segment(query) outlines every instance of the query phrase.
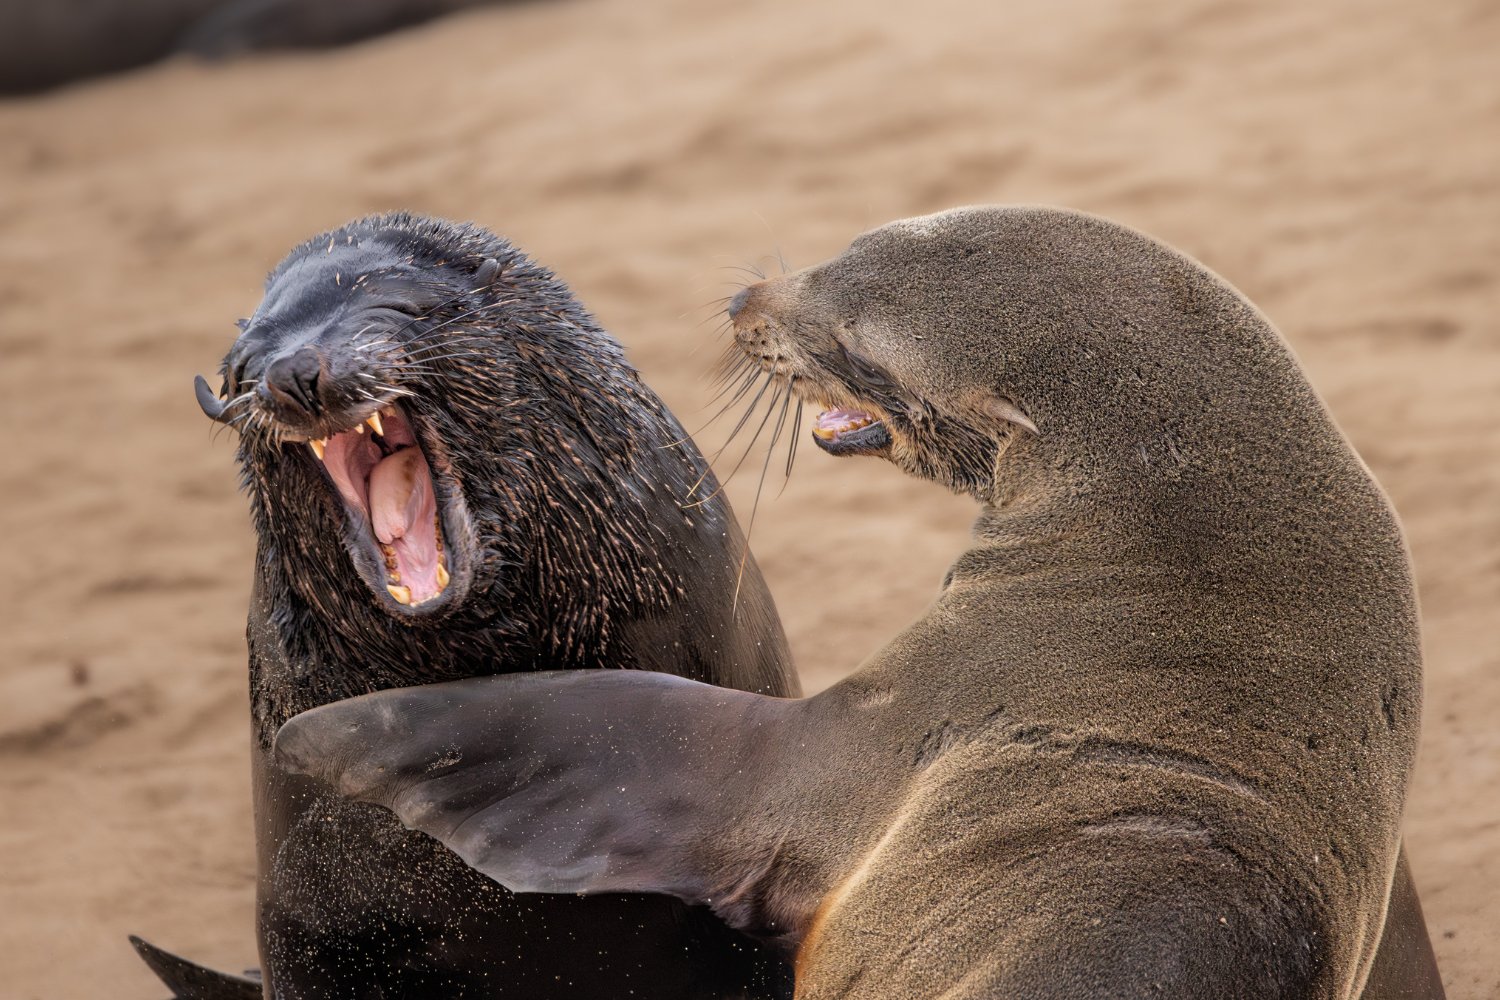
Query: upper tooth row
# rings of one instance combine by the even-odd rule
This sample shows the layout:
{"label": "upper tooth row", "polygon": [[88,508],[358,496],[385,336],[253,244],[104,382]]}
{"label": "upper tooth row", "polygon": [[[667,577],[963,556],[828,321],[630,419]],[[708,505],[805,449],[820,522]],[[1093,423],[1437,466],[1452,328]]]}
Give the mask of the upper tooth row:
{"label": "upper tooth row", "polygon": [[[384,436],[383,424],[378,411],[368,416],[362,424],[356,425],[355,429],[356,433],[363,434],[366,424],[377,434]],[[328,439],[324,438],[321,439],[309,439],[308,444],[319,460],[323,461]]]}
{"label": "upper tooth row", "polygon": [[813,427],[813,433],[822,439],[831,440],[836,434],[847,433],[871,425],[875,420],[866,418],[833,426],[817,426]]}

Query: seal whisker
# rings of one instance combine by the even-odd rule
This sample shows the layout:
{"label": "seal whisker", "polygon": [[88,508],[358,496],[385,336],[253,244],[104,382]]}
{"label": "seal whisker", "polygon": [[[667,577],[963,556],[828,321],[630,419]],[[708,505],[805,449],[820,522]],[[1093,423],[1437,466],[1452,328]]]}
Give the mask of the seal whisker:
{"label": "seal whisker", "polygon": [[[761,387],[756,394],[735,426],[729,433],[726,439],[710,460],[710,463],[717,460],[729,446],[755,412],[767,389],[771,387],[776,378],[775,373],[767,373],[766,377],[761,383]],[[761,427],[766,423],[763,419]],[[757,429],[756,436],[761,432]]]}
{"label": "seal whisker", "polygon": [[397,365],[407,362],[425,362],[434,360],[467,358],[481,361],[486,357],[482,344],[473,344],[460,340],[443,340],[408,351],[403,351],[401,358],[392,362]]}
{"label": "seal whisker", "polygon": [[689,352],[689,357],[695,356],[705,343],[712,339],[720,338],[729,327],[730,322],[726,312],[723,307],[733,296],[726,296],[702,307],[714,306],[714,310],[697,321],[695,326],[700,327],[718,318],[708,338],[699,338]]}
{"label": "seal whisker", "polygon": [[710,401],[708,405],[714,405],[721,397],[730,396],[715,413],[705,425],[705,428],[717,420],[726,412],[740,401],[759,378],[760,372],[752,367],[740,375],[737,382],[725,385]]}
{"label": "seal whisker", "polygon": [[393,351],[398,350],[403,357],[420,357],[427,353],[435,351],[460,349],[476,351],[483,349],[485,339],[481,336],[454,336],[450,334],[441,338],[434,338],[429,342],[408,343],[403,345],[390,344]]}
{"label": "seal whisker", "polygon": [[[789,482],[797,452],[797,447],[800,437],[798,430],[801,424],[803,405],[803,400],[798,396],[792,422],[789,446],[782,487],[778,493],[778,497],[784,492]],[[797,376],[792,376],[791,383],[795,382]]]}
{"label": "seal whisker", "polygon": [[403,349],[401,353],[403,361],[425,362],[441,357],[483,359],[487,356],[484,349],[485,345],[480,338],[446,338],[441,340],[412,349]]}
{"label": "seal whisker", "polygon": [[764,379],[759,379],[759,372],[751,372],[751,384],[758,380],[760,384],[760,388],[750,402],[737,423],[730,431],[714,458],[719,457],[753,415],[766,390],[773,384],[775,378],[774,373],[768,373]]}
{"label": "seal whisker", "polygon": [[[745,547],[741,557],[737,573],[733,605],[737,608],[737,600],[745,566],[748,560],[750,551],[750,543],[766,478],[777,441],[783,431],[795,381],[789,379],[786,384],[777,421],[766,449],[766,454],[753,502],[751,515],[747,523]],[[774,399],[770,410],[776,409]]]}
{"label": "seal whisker", "polygon": [[691,307],[675,317],[679,320],[685,319],[694,313],[703,310],[713,310],[697,322],[700,324],[706,322],[713,318],[734,295],[731,293]]}
{"label": "seal whisker", "polygon": [[726,366],[723,372],[715,377],[711,383],[711,387],[717,390],[704,407],[713,405],[726,394],[734,390],[736,386],[749,382],[753,383],[760,373],[758,367],[750,363],[738,363],[733,366]]}
{"label": "seal whisker", "polygon": [[[738,432],[753,414],[759,401],[771,383],[773,376],[768,376],[766,380],[761,383],[761,387],[745,412],[741,417],[734,430],[731,431],[719,448],[709,460],[703,472],[688,490],[686,495],[690,497],[694,495],[702,484],[712,473],[712,463],[718,459],[729,448]],[[753,372],[747,382],[746,386],[736,395],[736,400],[732,400],[723,407],[700,431],[710,425],[743,394],[755,382],[758,372]],[[697,506],[710,501],[723,489],[723,482],[713,494],[699,501],[694,502],[685,506]],[[764,426],[764,420],[761,425]],[[754,440],[752,437],[752,446]]]}
{"label": "seal whisker", "polygon": [[459,301],[471,293],[471,290],[464,290],[456,293],[444,299],[435,305],[410,318],[408,322],[395,330],[392,335],[399,336],[415,324],[424,320],[429,319],[439,311]]}
{"label": "seal whisker", "polygon": [[[218,426],[218,430],[212,440],[217,441],[220,433],[231,428],[241,431],[237,426],[254,412],[252,404],[257,381],[250,384],[250,388],[233,397],[224,403],[215,422]],[[237,409],[244,411],[237,414],[232,413]]]}
{"label": "seal whisker", "polygon": [[754,361],[731,344],[723,351],[714,365],[711,385],[717,386],[735,377],[741,372],[755,368]]}
{"label": "seal whisker", "polygon": [[463,350],[454,350],[444,354],[431,353],[416,357],[409,361],[397,361],[394,366],[404,368],[411,364],[427,364],[439,362],[463,360],[483,360],[483,355],[477,351]]}
{"label": "seal whisker", "polygon": [[[761,421],[741,456],[728,476],[724,477],[715,491],[709,496],[700,501],[698,505],[708,502],[721,493],[743,465],[770,421],[771,416],[777,412],[777,396],[773,396]],[[786,399],[783,399],[782,412],[782,419],[778,421],[770,443],[767,449],[774,449],[775,439],[785,418]],[[760,395],[758,393],[757,400],[753,402],[738,426],[743,426],[744,422],[754,413]],[[735,432],[732,432],[729,439],[715,456],[715,460],[723,452],[734,439]],[[777,379],[775,373],[771,373],[767,380],[767,386]],[[770,451],[768,450],[767,464],[768,464]]]}
{"label": "seal whisker", "polygon": [[782,276],[789,273],[792,269],[783,255],[779,241],[777,241],[774,229],[762,213],[756,212],[755,214],[766,230],[773,243],[775,259],[780,267]]}
{"label": "seal whisker", "polygon": [[[436,325],[405,341],[393,341],[392,346],[399,345],[405,351],[427,350],[436,347],[470,344],[481,345],[490,341],[490,337],[482,333],[473,332],[460,336],[449,334],[439,339],[432,336],[446,327],[441,328]],[[426,343],[430,338],[433,343]]]}
{"label": "seal whisker", "polygon": [[752,276],[757,280],[765,280],[767,276],[761,268],[750,264],[740,263],[739,264],[721,265],[719,270],[736,271]]}
{"label": "seal whisker", "polygon": [[[511,298],[483,304],[442,321],[422,331],[412,343],[419,343],[424,338],[433,336],[437,332],[456,322],[481,314],[489,310],[513,304],[518,300]],[[396,336],[403,332],[415,323],[431,317],[433,311],[422,317],[417,317],[397,331]]]}
{"label": "seal whisker", "polygon": [[683,436],[662,446],[664,448],[677,447],[687,442],[711,426],[742,398],[755,383],[760,372],[753,368],[744,372],[740,382],[723,386],[708,402],[705,407],[711,406],[727,393],[734,392],[733,396],[721,406],[719,410],[694,431],[690,432],[685,431]]}

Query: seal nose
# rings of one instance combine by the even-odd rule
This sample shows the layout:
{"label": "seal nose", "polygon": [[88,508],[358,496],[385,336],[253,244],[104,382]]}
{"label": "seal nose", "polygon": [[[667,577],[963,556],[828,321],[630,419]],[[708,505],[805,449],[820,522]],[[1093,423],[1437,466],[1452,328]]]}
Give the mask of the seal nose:
{"label": "seal nose", "polygon": [[311,346],[305,346],[292,353],[275,359],[268,368],[266,374],[266,386],[273,397],[282,405],[294,408],[309,416],[316,416],[322,408],[318,393],[321,370],[321,359],[317,351]]}
{"label": "seal nose", "polygon": [[739,291],[731,298],[727,307],[727,313],[731,321],[735,319],[737,315],[743,308],[749,299],[752,291],[753,286],[747,286]]}

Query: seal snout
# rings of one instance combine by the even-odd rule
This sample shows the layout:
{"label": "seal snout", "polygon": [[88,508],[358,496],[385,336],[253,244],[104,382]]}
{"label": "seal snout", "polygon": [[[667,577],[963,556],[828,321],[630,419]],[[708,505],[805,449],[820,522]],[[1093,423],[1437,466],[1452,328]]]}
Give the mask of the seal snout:
{"label": "seal snout", "polygon": [[372,387],[385,388],[384,384],[372,381],[384,375],[370,366],[349,334],[338,328],[315,340],[289,344],[253,340],[240,354],[231,373],[231,382],[250,390],[258,407],[291,435],[318,439],[358,423],[369,408],[371,397],[360,390]]}
{"label": "seal snout", "polygon": [[735,320],[750,298],[753,286],[747,286],[739,291],[730,299],[726,311],[731,321]]}
{"label": "seal snout", "polygon": [[[819,353],[799,344],[796,332],[784,328],[778,317],[784,314],[797,315],[801,304],[783,278],[774,278],[744,287],[730,299],[726,310],[739,348],[764,369],[790,377],[798,394],[824,407],[814,423],[812,433],[816,446],[833,455],[884,454],[892,446],[892,438],[885,417],[862,404],[857,384],[808,364]],[[832,406],[830,397],[847,401],[850,405]],[[793,322],[792,327],[801,328],[807,324]],[[837,339],[829,335],[829,342],[837,345]],[[837,356],[824,351],[827,357]]]}
{"label": "seal snout", "polygon": [[269,394],[279,407],[290,410],[303,419],[314,419],[320,416],[326,407],[319,394],[319,387],[324,369],[324,359],[315,347],[307,345],[276,358],[267,367],[264,384]]}

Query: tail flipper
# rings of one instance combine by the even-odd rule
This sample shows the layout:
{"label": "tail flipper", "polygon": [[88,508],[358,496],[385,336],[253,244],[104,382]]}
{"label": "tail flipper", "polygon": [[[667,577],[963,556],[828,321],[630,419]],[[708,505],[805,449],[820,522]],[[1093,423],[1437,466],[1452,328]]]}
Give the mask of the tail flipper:
{"label": "tail flipper", "polygon": [[129,940],[142,959],[173,993],[173,1000],[261,1000],[263,993],[262,984],[259,979],[222,973],[199,965],[160,949],[138,937],[131,935]]}
{"label": "tail flipper", "polygon": [[1445,994],[1415,886],[1412,879],[1403,847],[1399,856],[1382,936],[1370,974],[1359,1000],[1444,1000]]}

